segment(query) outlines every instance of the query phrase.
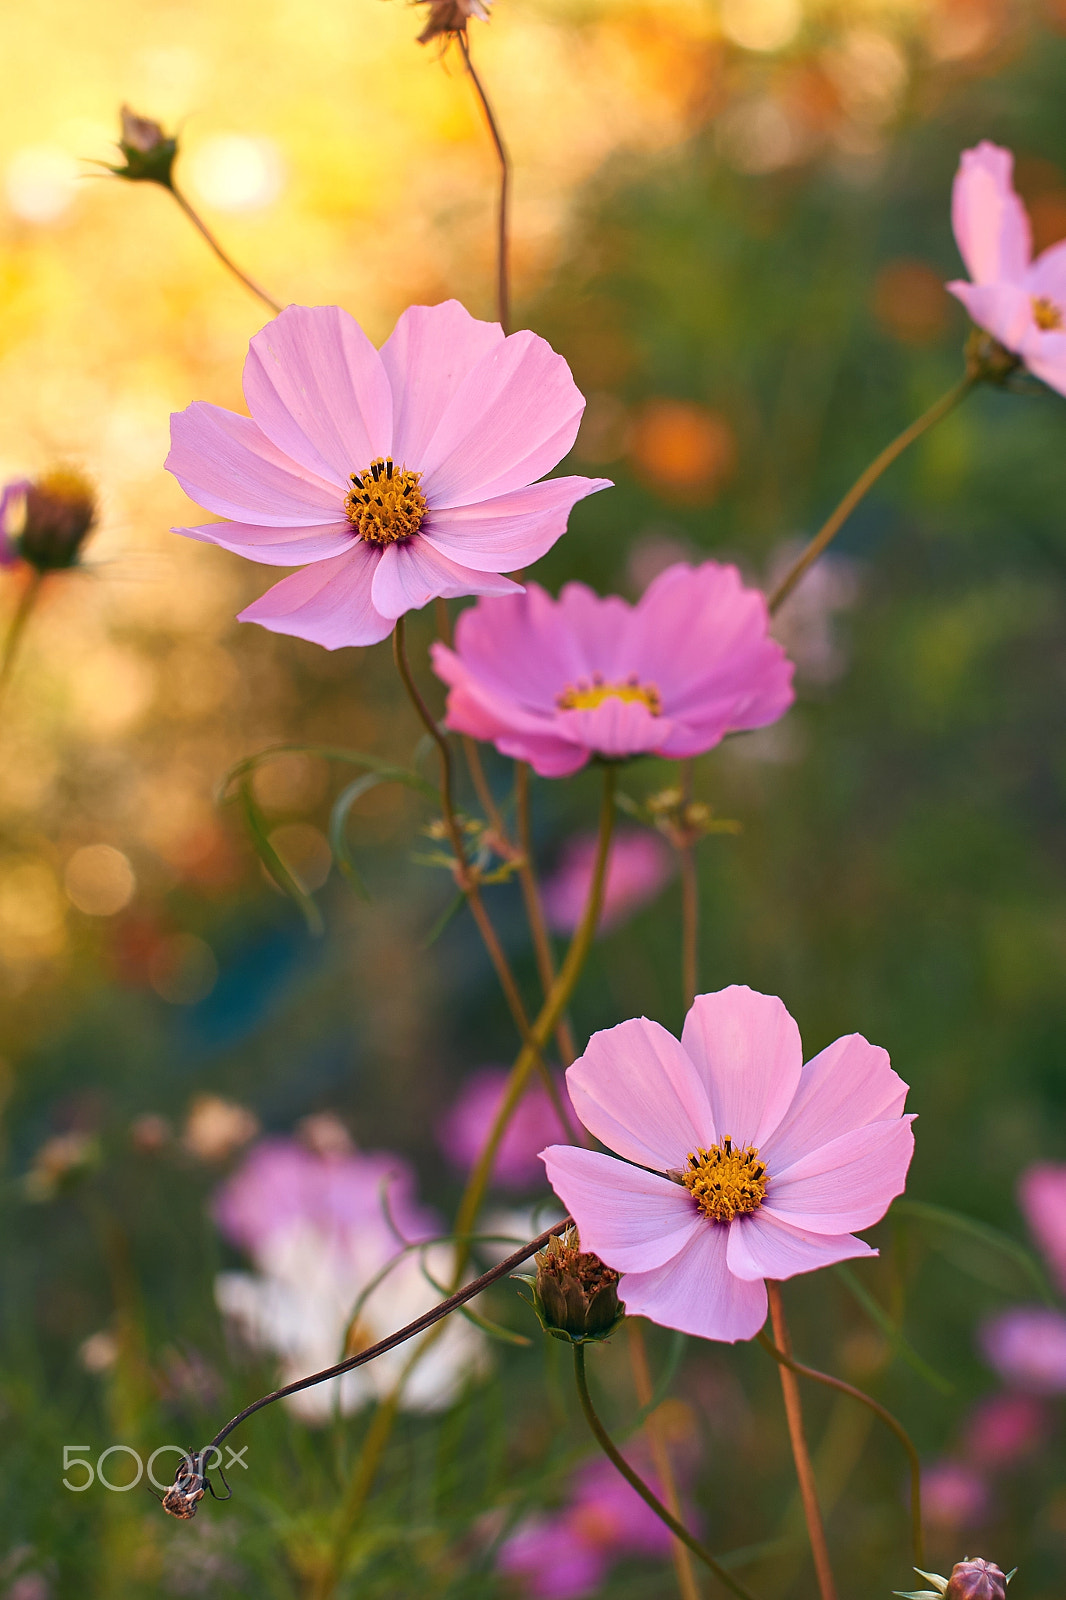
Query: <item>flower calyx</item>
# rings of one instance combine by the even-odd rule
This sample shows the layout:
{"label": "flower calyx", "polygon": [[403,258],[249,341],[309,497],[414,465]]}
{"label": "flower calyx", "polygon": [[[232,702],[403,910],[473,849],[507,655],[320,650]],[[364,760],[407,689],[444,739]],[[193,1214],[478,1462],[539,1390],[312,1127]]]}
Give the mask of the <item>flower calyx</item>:
{"label": "flower calyx", "polygon": [[906,1592],[893,1591],[902,1600],[1006,1600],[1006,1591],[1017,1569],[1005,1574],[999,1566],[984,1559],[966,1556],[961,1562],[955,1564],[949,1578],[915,1568],[917,1574],[933,1585],[932,1589]]}
{"label": "flower calyx", "polygon": [[21,490],[22,512],[20,529],[12,533],[10,543],[20,558],[41,573],[67,569],[77,564],[81,546],[96,521],[97,509],[95,494],[90,484],[77,472],[68,468],[58,468],[27,484]]}
{"label": "flower calyx", "polygon": [[129,106],[123,105],[121,109],[121,134],[118,145],[124,159],[124,166],[108,166],[108,170],[116,176],[131,181],[155,182],[168,189],[173,189],[172,168],[178,152],[177,137],[168,137],[159,123],[133,112]]}
{"label": "flower calyx", "polygon": [[451,37],[465,34],[469,18],[474,17],[487,22],[489,18],[488,9],[493,0],[416,0],[416,3],[429,5],[428,21],[418,37],[420,43],[427,43],[438,36],[446,42]]}
{"label": "flower calyx", "polygon": [[537,1269],[536,1276],[518,1275],[532,1288],[532,1304],[544,1330],[553,1337],[575,1345],[602,1341],[615,1332],[626,1316],[616,1292],[620,1274],[608,1267],[593,1253],[581,1250],[577,1229],[572,1227],[562,1235],[554,1236],[535,1258]]}
{"label": "flower calyx", "polygon": [[965,346],[965,355],[967,375],[973,382],[988,382],[1002,387],[1023,365],[1021,358],[1007,349],[990,334],[975,326],[971,332]]}

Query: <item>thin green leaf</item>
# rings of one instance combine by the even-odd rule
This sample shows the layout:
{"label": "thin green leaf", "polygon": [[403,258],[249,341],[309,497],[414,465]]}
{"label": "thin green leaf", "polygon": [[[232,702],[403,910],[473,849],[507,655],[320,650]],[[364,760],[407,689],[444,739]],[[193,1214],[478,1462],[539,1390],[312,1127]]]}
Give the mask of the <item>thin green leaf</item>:
{"label": "thin green leaf", "polygon": [[623,1437],[638,1430],[646,1420],[658,1407],[666,1397],[675,1377],[684,1353],[688,1337],[683,1333],[674,1331],[672,1334],[666,1362],[649,1400],[639,1411],[624,1431]]}
{"label": "thin green leaf", "polygon": [[889,1315],[849,1268],[839,1263],[832,1269],[870,1318],[890,1342],[896,1354],[933,1388],[943,1395],[954,1394],[955,1386],[926,1362],[913,1347]]}
{"label": "thin green leaf", "polygon": [[238,790],[238,801],[244,821],[256,850],[265,868],[278,887],[291,897],[303,914],[310,933],[318,938],[324,931],[324,923],[320,912],[312,897],[289,869],[271,842],[261,813],[252,794],[250,774],[241,779]]}
{"label": "thin green leaf", "polygon": [[429,949],[441,935],[449,923],[462,907],[466,897],[464,891],[459,891],[454,898],[444,909],[433,925],[423,944],[422,949]]}
{"label": "thin green leaf", "polygon": [[338,868],[364,899],[369,899],[369,894],[355,863],[347,837],[347,825],[352,808],[369,791],[383,783],[398,783],[424,796],[428,788],[430,797],[436,799],[438,794],[417,775],[405,768],[385,765],[363,774],[345,787],[335,801],[331,810],[328,832],[329,842]]}
{"label": "thin green leaf", "polygon": [[428,780],[410,769],[396,767],[394,763],[371,753],[324,745],[301,743],[287,743],[269,747],[237,762],[224,777],[219,787],[220,799],[225,800],[231,787],[242,778],[255,772],[259,766],[277,757],[289,754],[303,754],[379,772],[406,772],[411,786],[416,788],[428,798],[439,803],[439,790]]}
{"label": "thin green leaf", "polygon": [[[466,1305],[458,1308],[460,1315],[489,1336],[501,1342],[517,1346],[530,1347],[533,1341],[526,1336],[509,1329],[473,1310],[472,1306]],[[438,1282],[428,1268],[423,1254],[420,1264],[422,1275],[443,1300],[449,1292],[446,1286]]]}
{"label": "thin green leaf", "polygon": [[1023,1245],[1007,1234],[991,1225],[948,1208],[920,1201],[898,1200],[893,1207],[893,1215],[909,1215],[916,1219],[948,1228],[977,1240],[1013,1261],[1029,1279],[1047,1305],[1055,1306],[1056,1302],[1037,1258]]}

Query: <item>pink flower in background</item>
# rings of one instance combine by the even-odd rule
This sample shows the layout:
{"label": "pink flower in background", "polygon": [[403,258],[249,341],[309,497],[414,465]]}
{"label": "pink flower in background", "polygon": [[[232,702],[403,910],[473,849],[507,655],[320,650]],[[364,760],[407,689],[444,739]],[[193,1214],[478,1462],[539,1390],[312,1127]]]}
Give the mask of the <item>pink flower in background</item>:
{"label": "pink flower in background", "polygon": [[973,321],[1024,362],[1029,371],[1058,391],[1066,394],[1066,239],[1050,247],[1033,262],[1030,221],[1022,201],[1013,188],[1013,154],[985,140],[975,148],[963,152],[953,188],[952,219],[956,241],[972,282],[954,280],[946,286],[965,306]]}
{"label": "pink flower in background", "polygon": [[13,480],[0,488],[0,568],[18,565],[21,557],[13,536],[13,524],[17,509],[24,501],[26,493],[31,487],[29,480]]}
{"label": "pink flower in background", "polygon": [[968,1460],[989,1470],[1006,1470],[1028,1457],[1040,1446],[1046,1432],[1047,1414],[1044,1403],[1029,1394],[1001,1393],[985,1397],[974,1408],[968,1420],[964,1438],[965,1453]]}
{"label": "pink flower in background", "polygon": [[[567,1135],[545,1086],[535,1080],[523,1097],[502,1138],[491,1174],[494,1185],[520,1193],[541,1186],[544,1171],[538,1157],[545,1143]],[[439,1131],[439,1143],[451,1162],[463,1173],[470,1171],[479,1156],[501,1104],[508,1075],[505,1068],[485,1067],[472,1074],[464,1083],[455,1102],[445,1116]],[[570,1106],[565,1086],[560,1080],[559,1089],[565,1105]]]}
{"label": "pink flower in background", "polygon": [[1066,1292],[1066,1166],[1038,1162],[1021,1176],[1018,1194],[1020,1205],[1029,1227],[1049,1264],[1059,1288]]}
{"label": "pink flower in background", "polygon": [[945,1458],[923,1469],[922,1480],[922,1504],[925,1517],[929,1523],[945,1532],[976,1526],[987,1514],[990,1508],[989,1486],[980,1473],[966,1465]]}
{"label": "pink flower in background", "polygon": [[[575,1475],[570,1502],[562,1511],[526,1518],[501,1546],[497,1559],[498,1569],[522,1580],[523,1592],[533,1600],[580,1600],[599,1591],[613,1563],[627,1556],[662,1558],[670,1553],[671,1537],[666,1527],[608,1461],[590,1461]],[[657,1493],[662,1493],[640,1452],[628,1452],[628,1457]],[[688,1510],[685,1519],[690,1527],[697,1525]]]}
{"label": "pink flower in background", "polygon": [[[251,1255],[256,1273],[224,1272],[215,1277],[215,1302],[252,1347],[276,1354],[284,1383],[339,1361],[356,1299],[384,1267],[397,1262],[360,1311],[357,1336],[369,1345],[428,1310],[440,1297],[424,1275],[417,1251],[398,1259],[404,1242],[429,1239],[443,1231],[439,1218],[417,1202],[413,1171],[402,1158],[386,1154],[318,1153],[289,1139],[268,1139],[256,1146],[215,1196],[215,1218],[226,1237]],[[451,1403],[467,1378],[484,1366],[484,1339],[470,1324],[453,1318],[442,1336],[431,1344],[403,1390],[402,1405],[412,1410],[434,1410]],[[404,1346],[364,1367],[291,1397],[286,1404],[307,1423],[325,1422],[337,1407],[346,1414],[388,1393],[401,1376],[413,1346]],[[443,1245],[428,1247],[424,1262],[437,1281],[450,1276],[454,1253]]]}
{"label": "pink flower in background", "polygon": [[534,583],[523,594],[477,604],[458,617],[454,651],[439,643],[433,646],[434,669],[450,687],[446,721],[452,729],[495,744],[502,754],[528,761],[541,776],[565,776],[585,765],[594,754],[616,760],[649,752],[676,759],[706,752],[730,732],[761,727],[780,718],[792,702],[792,668],[780,646],[769,637],[766,604],[760,591],[745,588],[735,567],[708,562],[694,568],[680,563],[659,575],[634,607],[619,597],[600,598],[582,583],[567,584],[556,601]]}
{"label": "pink flower in background", "polygon": [[1018,1306],[986,1322],[979,1332],[979,1343],[986,1360],[1005,1382],[1019,1389],[1038,1394],[1066,1394],[1066,1315],[1053,1309],[1041,1306]]}
{"label": "pink flower in background", "polygon": [[[661,837],[645,829],[619,829],[613,840],[607,870],[599,929],[603,932],[621,923],[657,896],[674,871],[674,853]],[[549,925],[557,932],[572,933],[580,922],[589,894],[597,849],[596,835],[584,834],[570,839],[564,846],[558,862],[543,886],[544,908]]]}
{"label": "pink flower in background", "polygon": [[175,530],[267,564],[302,567],[241,613],[241,619],[334,648],[375,643],[389,634],[397,617],[435,597],[522,592],[501,574],[535,562],[561,537],[574,503],[609,481],[573,476],[535,483],[571,449],[585,405],[564,359],[528,330],[505,337],[499,325],[475,320],[455,301],[405,311],[379,353],[353,318],[338,307],[289,307],[252,338],[244,372],[244,392],[252,418],[198,402],[172,417],[172,448],[166,464],[191,499],[228,521]]}
{"label": "pink flower in background", "polygon": [[[860,593],[859,564],[847,557],[827,551],[806,574],[802,583],[789,595],[773,618],[772,631],[795,665],[799,679],[825,686],[838,680],[848,669],[848,653],[840,638],[835,615],[854,606]],[[769,560],[766,587],[771,594],[790,570],[805,546],[803,540],[789,539],[776,548]]]}
{"label": "pink flower in background", "polygon": [[583,1247],[623,1274],[617,1292],[629,1312],[693,1335],[730,1342],[755,1336],[767,1315],[766,1279],[783,1279],[849,1258],[876,1254],[851,1232],[875,1224],[903,1188],[913,1149],[912,1117],[902,1115],[907,1087],[890,1067],[888,1054],[856,1034],[839,1039],[804,1066],[798,1028],[780,1000],[737,986],[695,998],[680,1041],[646,1017],[597,1033],[566,1075],[572,1101],[584,1125],[620,1158],[574,1147],[556,1145],[542,1152],[551,1184],[579,1227]]}

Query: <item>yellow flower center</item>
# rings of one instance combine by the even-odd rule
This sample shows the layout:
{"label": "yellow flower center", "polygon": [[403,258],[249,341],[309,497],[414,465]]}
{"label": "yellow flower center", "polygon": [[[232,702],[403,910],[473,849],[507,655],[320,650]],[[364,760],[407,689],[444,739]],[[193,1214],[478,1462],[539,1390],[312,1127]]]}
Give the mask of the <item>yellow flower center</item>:
{"label": "yellow flower center", "polygon": [[564,691],[556,697],[556,705],[560,710],[577,709],[595,709],[609,698],[618,698],[624,702],[643,702],[654,717],[662,714],[661,698],[657,689],[653,684],[642,685],[635,673],[621,683],[607,683],[601,674],[595,673],[590,681],[580,679],[576,685],[568,685]]}
{"label": "yellow flower center", "polygon": [[1032,310],[1034,319],[1038,327],[1043,331],[1055,331],[1062,328],[1064,320],[1063,311],[1051,300],[1041,297],[1033,297],[1032,302]]}
{"label": "yellow flower center", "polygon": [[731,1138],[726,1136],[721,1145],[688,1153],[688,1167],[678,1175],[682,1184],[688,1189],[705,1215],[715,1222],[731,1222],[735,1217],[755,1212],[763,1202],[768,1184],[767,1170],[754,1146],[734,1150]]}
{"label": "yellow flower center", "polygon": [[428,509],[427,502],[420,486],[422,474],[402,468],[397,471],[391,458],[377,458],[364,472],[351,474],[351,487],[344,499],[345,512],[353,528],[363,540],[381,547],[409,539],[419,531]]}

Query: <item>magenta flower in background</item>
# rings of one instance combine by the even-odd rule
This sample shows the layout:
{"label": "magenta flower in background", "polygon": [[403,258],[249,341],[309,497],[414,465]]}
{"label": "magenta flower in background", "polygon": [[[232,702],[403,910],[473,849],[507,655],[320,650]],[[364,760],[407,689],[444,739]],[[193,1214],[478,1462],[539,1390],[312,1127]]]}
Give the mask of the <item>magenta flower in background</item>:
{"label": "magenta flower in background", "polygon": [[251,418],[199,402],[172,417],[172,448],[166,464],[191,499],[228,521],[174,530],[267,564],[300,567],[239,614],[241,619],[334,648],[375,643],[389,634],[397,617],[437,596],[498,595],[522,591],[500,574],[530,565],[559,539],[575,502],[610,483],[578,476],[534,482],[556,465],[572,446],[585,405],[564,359],[530,331],[504,336],[499,325],[476,320],[455,300],[405,311],[379,353],[350,314],[337,307],[289,307],[252,338],[244,371],[244,391]]}
{"label": "magenta flower in background", "polygon": [[[613,838],[607,870],[599,926],[601,932],[618,925],[658,895],[674,871],[674,853],[659,835],[643,829],[619,829]],[[548,923],[555,932],[572,933],[579,924],[588,899],[597,851],[597,836],[584,833],[567,841],[552,873],[543,882],[543,902]]]}
{"label": "magenta flower in background", "polygon": [[541,776],[567,776],[586,764],[594,754],[615,760],[646,753],[681,759],[710,750],[729,732],[762,727],[778,719],[792,703],[791,666],[782,649],[769,635],[765,597],[745,587],[735,567],[708,562],[694,568],[680,563],[657,576],[635,607],[619,597],[600,598],[582,583],[567,584],[556,601],[534,583],[522,594],[477,604],[458,617],[454,651],[439,642],[433,646],[434,670],[449,686],[446,722],[452,729],[493,743],[502,754],[528,761]]}
{"label": "magenta flower in background", "polygon": [[984,1397],[972,1410],[965,1429],[964,1446],[967,1460],[988,1470],[1007,1470],[1035,1452],[1042,1442],[1047,1429],[1047,1413],[1045,1403],[1030,1394],[1000,1393]]}
{"label": "magenta flower in background", "polygon": [[1066,394],[1066,240],[1051,246],[1033,262],[1030,219],[1013,186],[1013,153],[984,140],[977,147],[963,152],[953,188],[952,220],[956,241],[972,281],[951,281],[946,287],[963,303],[974,322],[1022,360],[1029,371],[1060,392]]}
{"label": "magenta flower in background", "polygon": [[1018,1199],[1025,1218],[1052,1271],[1059,1288],[1066,1292],[1066,1166],[1049,1163],[1037,1163],[1024,1172],[1019,1182]]}
{"label": "magenta flower in background", "polygon": [[[613,1563],[627,1556],[662,1558],[670,1553],[671,1536],[663,1523],[608,1461],[594,1459],[581,1468],[573,1480],[570,1503],[559,1512],[535,1515],[523,1521],[501,1546],[497,1559],[498,1569],[521,1580],[523,1592],[533,1600],[580,1600],[599,1591]],[[662,1492],[647,1462],[634,1450],[626,1456],[658,1495]],[[699,1524],[686,1507],[685,1520],[690,1528]]]}
{"label": "magenta flower in background", "polygon": [[[538,1157],[545,1143],[567,1135],[544,1084],[535,1080],[524,1094],[502,1138],[491,1175],[495,1186],[520,1193],[542,1186],[543,1168]],[[453,1165],[464,1174],[472,1169],[482,1149],[502,1102],[508,1074],[505,1068],[485,1067],[469,1075],[439,1128],[439,1145]],[[562,1102],[570,1108],[565,1083],[559,1083]]]}
{"label": "magenta flower in background", "polygon": [[1019,1306],[987,1321],[979,1332],[979,1345],[986,1360],[1005,1382],[1020,1390],[1046,1395],[1066,1393],[1066,1315],[1056,1310],[1041,1306]]}
{"label": "magenta flower in background", "polygon": [[23,501],[27,491],[31,486],[29,480],[14,480],[0,488],[0,568],[15,566],[20,562],[21,557],[12,532],[12,524],[16,513],[16,509]]}
{"label": "magenta flower in background", "polygon": [[928,1522],[945,1533],[977,1526],[991,1509],[989,1487],[984,1477],[970,1466],[946,1458],[925,1468],[922,1475],[922,1503],[924,1515]]}
{"label": "magenta flower in background", "polygon": [[551,1184],[577,1224],[583,1247],[623,1274],[617,1292],[629,1312],[693,1335],[730,1342],[755,1336],[768,1313],[764,1279],[782,1279],[850,1258],[876,1254],[851,1232],[874,1225],[903,1188],[913,1149],[912,1116],[902,1114],[908,1086],[892,1071],[887,1053],[856,1034],[839,1039],[804,1066],[798,1028],[780,1000],[737,986],[695,998],[680,1041],[646,1017],[597,1033],[566,1075],[572,1101],[584,1125],[620,1158],[574,1147],[556,1145],[542,1152]]}

